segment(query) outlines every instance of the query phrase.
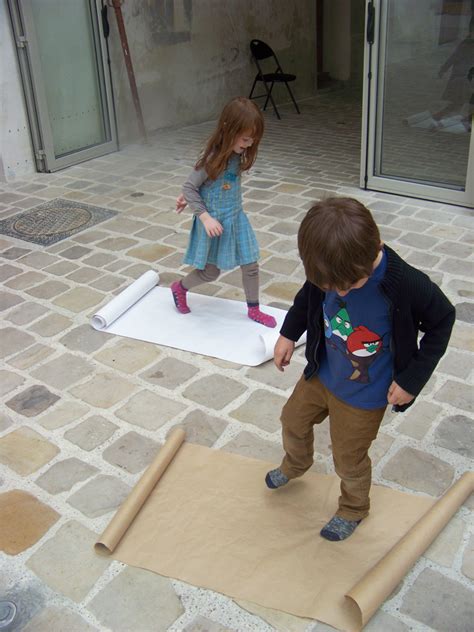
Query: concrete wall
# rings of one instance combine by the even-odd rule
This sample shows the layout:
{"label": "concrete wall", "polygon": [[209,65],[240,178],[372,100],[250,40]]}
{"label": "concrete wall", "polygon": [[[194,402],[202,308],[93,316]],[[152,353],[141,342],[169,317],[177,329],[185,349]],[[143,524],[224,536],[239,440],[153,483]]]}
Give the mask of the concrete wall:
{"label": "concrete wall", "polygon": [[27,116],[23,98],[20,76],[14,41],[10,26],[8,10],[5,0],[1,0],[0,5],[0,181],[9,180],[32,174],[36,171],[36,167],[32,151]]}
{"label": "concrete wall", "polygon": [[351,0],[324,0],[324,18],[323,22],[324,26],[323,45],[323,70],[328,73],[333,79],[337,79],[343,81],[349,81],[351,73]]}
{"label": "concrete wall", "polygon": [[[277,53],[284,70],[297,74],[297,81],[293,84],[297,98],[314,95],[316,67],[315,4],[313,0],[300,0],[293,2],[284,0],[127,0],[122,7],[136,78],[147,130],[151,131],[165,127],[191,124],[216,117],[227,100],[238,95],[248,95],[255,73],[249,50],[249,43],[252,38],[262,39],[271,45]],[[135,115],[113,10],[109,9],[109,20],[111,28],[110,44],[114,87],[116,99],[120,141],[127,142],[138,136]],[[285,87],[275,86],[276,102],[285,102],[289,100]]]}

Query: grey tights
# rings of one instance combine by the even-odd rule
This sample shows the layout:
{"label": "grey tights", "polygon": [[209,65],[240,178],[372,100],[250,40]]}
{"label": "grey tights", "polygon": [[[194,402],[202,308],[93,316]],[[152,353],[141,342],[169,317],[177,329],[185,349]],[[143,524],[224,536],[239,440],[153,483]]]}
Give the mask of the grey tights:
{"label": "grey tights", "polygon": [[[252,263],[241,266],[242,278],[242,282],[247,302],[251,306],[259,303],[259,266],[257,262]],[[195,269],[184,278],[181,283],[186,290],[190,290],[200,284],[214,281],[219,277],[221,270],[213,264],[207,264],[203,270]]]}

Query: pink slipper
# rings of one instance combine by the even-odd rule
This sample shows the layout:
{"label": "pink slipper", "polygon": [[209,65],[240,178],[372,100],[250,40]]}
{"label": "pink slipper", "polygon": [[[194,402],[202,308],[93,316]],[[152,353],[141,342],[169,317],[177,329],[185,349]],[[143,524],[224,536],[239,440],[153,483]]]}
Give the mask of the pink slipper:
{"label": "pink slipper", "polygon": [[174,281],[170,287],[175,305],[180,314],[186,314],[192,311],[188,308],[186,297],[187,291],[182,285],[180,281]]}
{"label": "pink slipper", "polygon": [[273,329],[277,324],[274,317],[261,311],[260,310],[258,305],[248,307],[248,317],[258,323]]}

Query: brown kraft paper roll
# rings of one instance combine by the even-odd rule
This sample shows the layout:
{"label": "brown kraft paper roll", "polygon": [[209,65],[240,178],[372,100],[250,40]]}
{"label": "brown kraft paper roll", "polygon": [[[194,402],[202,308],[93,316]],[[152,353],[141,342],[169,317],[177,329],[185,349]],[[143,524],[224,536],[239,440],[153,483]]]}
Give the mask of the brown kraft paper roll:
{"label": "brown kraft paper roll", "polygon": [[150,494],[181,446],[185,438],[185,431],[181,428],[176,428],[170,434],[154,459],[128,496],[94,546],[96,553],[107,554],[112,553],[123,536],[137,515]]}
{"label": "brown kraft paper roll", "polygon": [[363,627],[392,592],[410,569],[447,524],[451,518],[474,490],[474,472],[465,472],[461,477],[378,563],[345,595],[356,604],[360,618],[360,626]]}

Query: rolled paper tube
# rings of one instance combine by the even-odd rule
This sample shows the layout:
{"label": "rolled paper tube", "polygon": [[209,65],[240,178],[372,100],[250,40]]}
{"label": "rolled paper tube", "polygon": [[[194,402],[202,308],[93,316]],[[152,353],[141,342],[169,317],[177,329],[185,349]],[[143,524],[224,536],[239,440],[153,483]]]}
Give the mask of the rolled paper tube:
{"label": "rolled paper tube", "polygon": [[181,428],[176,428],[170,434],[156,456],[114,516],[96,543],[95,548],[96,552],[104,554],[112,553],[143,505],[179,449],[185,438],[185,431]]}
{"label": "rolled paper tube", "polygon": [[474,472],[466,472],[461,477],[418,521],[406,534],[349,592],[346,596],[354,601],[360,612],[361,620],[361,627],[365,625],[384,601],[393,591],[409,570],[439,534],[459,508],[474,490]]}

